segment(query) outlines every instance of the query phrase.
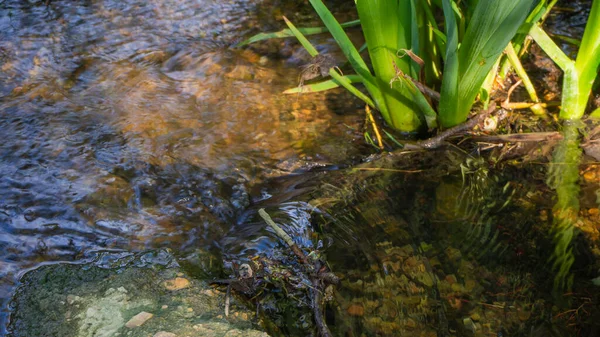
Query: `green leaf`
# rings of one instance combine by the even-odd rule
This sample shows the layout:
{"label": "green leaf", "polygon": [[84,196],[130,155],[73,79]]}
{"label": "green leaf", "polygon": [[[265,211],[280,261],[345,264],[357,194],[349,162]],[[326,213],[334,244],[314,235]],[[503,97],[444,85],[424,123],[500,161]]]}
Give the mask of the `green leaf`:
{"label": "green leaf", "polygon": [[573,66],[574,61],[569,58],[538,24],[532,26],[529,34],[548,56],[564,71],[569,68]]}
{"label": "green leaf", "polygon": [[[335,69],[331,68],[329,71],[329,75],[337,82],[351,93],[360,99],[373,108],[376,108],[376,106],[372,100],[366,95],[352,85],[350,80],[348,77],[340,75]],[[362,77],[360,81],[362,82]]]}
{"label": "green leaf", "polygon": [[442,4],[444,13],[446,32],[446,47],[444,59],[445,61],[442,84],[440,95],[439,115],[440,123],[444,126],[448,127],[455,124],[455,116],[458,103],[459,64],[458,53],[458,29],[455,16],[449,0],[443,0]]}
{"label": "green leaf", "polygon": [[389,120],[389,112],[382,93],[376,81],[365,62],[361,57],[360,54],[343,30],[341,26],[330,11],[326,7],[321,0],[310,0],[311,4],[340,47],[343,53],[350,63],[350,64],[357,74],[362,77],[364,85],[375,102],[376,109],[380,111],[386,120]]}
{"label": "green leaf", "polygon": [[[282,93],[287,94],[304,93],[308,93],[324,91],[339,87],[340,83],[334,79],[324,81],[320,82],[311,84],[306,84],[302,86],[297,87],[286,90]],[[357,75],[346,75],[341,77],[346,79],[348,83],[362,83],[362,78]]]}
{"label": "green leaf", "polygon": [[288,26],[290,30],[302,45],[312,57],[314,57],[319,54],[315,47],[314,47],[302,33],[284,16],[283,18],[285,22]]}
{"label": "green leaf", "polygon": [[[535,0],[479,0],[469,23],[458,52],[458,74],[452,74],[460,79],[458,85],[458,90],[454,91],[454,82],[451,88],[447,89],[442,88],[442,95],[440,103],[440,120],[443,126],[450,127],[465,121],[484,80],[498,58],[515,34],[528,15]],[[445,7],[450,6],[449,0],[444,1],[444,12],[447,20],[449,16]],[[444,70],[444,81],[448,74],[447,69]],[[451,39],[447,32],[448,45]],[[446,49],[453,49],[452,45]],[[448,52],[446,62],[448,63]]]}
{"label": "green leaf", "polygon": [[[277,32],[265,33],[260,33],[253,36],[248,39],[241,42],[235,45],[234,47],[240,47],[244,46],[260,41],[271,39],[293,37],[295,36],[290,29],[284,29]],[[312,27],[307,28],[297,28],[304,36],[310,35],[314,35],[328,32],[326,27]],[[344,23],[339,24],[344,28],[348,28],[360,25],[360,20],[354,20]]]}
{"label": "green leaf", "polygon": [[396,67],[404,74],[409,74],[417,78],[418,73],[416,64],[408,57],[399,58],[397,54],[403,50],[418,49],[418,40],[412,41],[418,32],[413,32],[417,25],[415,14],[414,1],[364,0],[357,0],[357,9],[367,44],[370,57],[376,77],[378,89],[382,92],[389,114],[383,116],[387,122],[397,129],[410,132],[420,129],[422,124],[421,115],[413,100],[410,90],[397,81],[390,87],[393,79],[399,76]]}
{"label": "green leaf", "polygon": [[[580,77],[579,82],[579,96],[577,110],[572,112],[573,117],[577,118],[581,118],[585,110],[592,86],[594,81],[598,75],[598,68],[600,65],[600,1],[597,0],[592,3],[592,7],[588,19],[575,65]],[[563,113],[561,110],[561,117]]]}

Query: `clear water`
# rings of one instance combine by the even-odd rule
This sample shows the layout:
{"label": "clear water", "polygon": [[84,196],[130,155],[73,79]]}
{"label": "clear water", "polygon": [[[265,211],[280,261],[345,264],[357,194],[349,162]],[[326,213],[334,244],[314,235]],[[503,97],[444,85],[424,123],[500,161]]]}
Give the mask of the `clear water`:
{"label": "clear water", "polygon": [[[300,66],[309,62],[309,56],[292,40],[269,41],[248,49],[230,48],[236,42],[257,32],[282,29],[282,13],[301,25],[317,24],[309,5],[277,1],[150,0],[52,1],[48,7],[43,2],[6,0],[0,3],[0,293],[3,324],[6,320],[8,300],[23,271],[56,261],[82,261],[96,250],[133,251],[170,247],[184,264],[193,264],[199,251],[209,251],[227,267],[256,255],[285,261],[290,253],[266,228],[256,211],[263,206],[306,251],[319,250],[342,279],[334,304],[328,304],[326,317],[335,335],[346,336],[471,336],[540,336],[581,334],[594,337],[597,298],[589,281],[597,268],[597,254],[587,248],[577,252],[575,290],[562,301],[552,296],[551,243],[549,236],[553,192],[544,186],[545,166],[496,167],[469,154],[453,150],[409,155],[393,161],[386,160],[354,170],[345,168],[356,164],[371,151],[363,146],[361,104],[343,91],[297,96],[282,96],[281,91],[298,85]],[[263,303],[285,335],[302,336],[312,333],[310,309],[285,306],[276,295]],[[318,49],[342,60],[331,38],[324,36],[313,39]],[[352,2],[332,5],[341,20],[352,19]],[[592,247],[594,235],[588,234],[578,247]],[[587,214],[598,208],[593,200],[581,208]],[[597,191],[596,181],[586,181],[588,191]],[[585,224],[594,223],[595,218],[585,217]],[[568,310],[583,308],[575,316]]]}

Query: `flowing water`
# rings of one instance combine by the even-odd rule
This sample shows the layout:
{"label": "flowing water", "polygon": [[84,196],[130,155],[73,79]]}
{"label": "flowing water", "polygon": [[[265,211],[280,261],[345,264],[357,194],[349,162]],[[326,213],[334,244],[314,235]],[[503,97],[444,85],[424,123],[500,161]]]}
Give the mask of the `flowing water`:
{"label": "flowing water", "polygon": [[[258,207],[266,207],[303,248],[325,250],[334,271],[344,276],[329,322],[336,335],[370,335],[442,336],[451,330],[456,335],[502,336],[508,332],[545,334],[544,324],[560,313],[543,294],[551,289],[544,270],[549,249],[534,233],[542,231],[552,206],[539,185],[544,176],[536,166],[527,173],[491,172],[485,163],[468,154],[452,151],[407,157],[401,166],[395,161],[388,172],[378,167],[366,167],[361,171],[339,169],[356,164],[370,152],[364,147],[362,105],[342,90],[319,94],[285,96],[281,91],[297,86],[302,65],[311,59],[293,40],[268,41],[247,49],[230,48],[234,43],[257,32],[282,29],[281,14],[302,25],[316,25],[310,6],[271,0],[184,0],[28,1],[6,0],[0,2],[0,289],[2,333],[7,316],[7,302],[24,271],[55,261],[83,261],[94,251],[130,252],[170,247],[182,262],[193,265],[199,251],[208,251],[226,264],[259,255],[280,258],[286,251],[257,216]],[[307,314],[301,310],[280,316],[281,334],[304,335],[313,330],[296,315]],[[318,49],[341,61],[333,39],[323,36],[313,39]],[[337,17],[350,21],[353,3],[335,3]]]}
{"label": "flowing water", "polygon": [[[47,6],[41,1],[1,1],[0,6],[0,274],[0,297],[3,302],[3,319],[6,315],[6,302],[21,272],[49,261],[76,261],[92,250],[105,249],[133,251],[168,246],[185,257],[187,251],[217,247],[222,237],[244,222],[243,213],[251,201],[248,191],[266,178],[312,167],[348,163],[360,154],[360,107],[345,93],[311,96],[283,96],[281,91],[296,86],[301,66],[311,60],[294,41],[277,41],[261,54],[230,48],[239,39],[262,30],[280,29],[282,10],[296,20],[312,24],[307,5],[283,6],[280,2],[236,0],[122,1],[53,1]],[[332,47],[332,42],[322,37],[318,45],[323,51]]]}

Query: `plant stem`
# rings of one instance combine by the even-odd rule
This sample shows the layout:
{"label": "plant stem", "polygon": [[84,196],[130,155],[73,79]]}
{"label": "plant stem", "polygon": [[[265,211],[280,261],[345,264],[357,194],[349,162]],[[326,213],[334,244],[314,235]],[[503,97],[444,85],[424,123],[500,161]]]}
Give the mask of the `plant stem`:
{"label": "plant stem", "polygon": [[[509,43],[505,51],[508,58],[512,66],[517,74],[521,79],[531,99],[535,104],[540,102],[534,87],[530,79],[522,65],[513,47],[512,43]],[[534,114],[539,115],[545,115],[546,113],[545,109],[541,105],[533,104],[530,108]]]}

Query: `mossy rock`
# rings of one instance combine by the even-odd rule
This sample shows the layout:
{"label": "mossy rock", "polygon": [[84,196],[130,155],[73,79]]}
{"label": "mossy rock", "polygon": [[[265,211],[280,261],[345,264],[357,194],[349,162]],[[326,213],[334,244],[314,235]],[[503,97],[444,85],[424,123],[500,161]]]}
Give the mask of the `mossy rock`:
{"label": "mossy rock", "polygon": [[[255,316],[232,298],[229,317],[224,317],[225,294],[210,287],[206,281],[192,279],[184,273],[167,249],[137,254],[125,254],[101,253],[91,262],[83,264],[56,264],[42,266],[25,274],[11,302],[11,311],[8,336],[21,337],[63,336],[86,337],[121,336],[142,337],[159,335],[182,336],[208,335],[213,336],[268,336],[264,332],[256,330],[250,320]],[[127,322],[142,312],[153,314],[143,324],[133,327]]]}

